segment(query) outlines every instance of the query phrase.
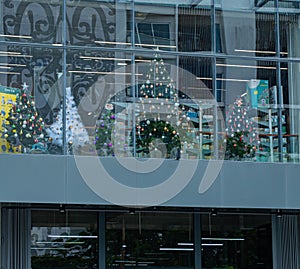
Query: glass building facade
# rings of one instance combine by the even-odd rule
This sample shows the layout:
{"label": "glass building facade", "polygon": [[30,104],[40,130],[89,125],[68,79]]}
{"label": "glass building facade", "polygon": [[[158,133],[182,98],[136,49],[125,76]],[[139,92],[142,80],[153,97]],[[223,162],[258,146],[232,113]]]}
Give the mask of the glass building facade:
{"label": "glass building facade", "polygon": [[200,1],[167,1],[154,3],[145,1],[58,1],[54,2],[32,1],[3,1],[1,9],[3,20],[0,37],[1,55],[1,71],[0,76],[2,101],[1,108],[1,151],[15,153],[71,154],[152,158],[215,159],[246,160],[264,162],[299,162],[298,68],[299,62],[298,23],[299,1],[253,1],[205,0]]}
{"label": "glass building facade", "polygon": [[[298,182],[300,116],[300,0],[140,0],[50,0],[0,0],[0,139],[0,251],[0,269],[88,269],[141,268],[158,269],[300,269],[299,205]],[[94,169],[95,159],[103,165]]]}
{"label": "glass building facade", "polygon": [[[129,211],[117,209],[98,213],[90,208],[84,211],[68,207],[58,210],[53,207],[45,209],[32,208],[24,211],[3,207],[3,215],[9,219],[3,222],[5,232],[2,253],[9,253],[5,247],[13,248],[16,252],[8,256],[2,264],[4,269],[10,265],[14,266],[12,261],[18,258],[18,265],[27,268],[56,268],[60,269],[83,268],[174,268],[237,268],[273,268],[272,242],[276,238],[272,234],[272,216],[266,212],[254,213],[220,212],[213,214],[208,210],[201,213],[190,213],[177,210],[172,212],[164,210],[134,210]],[[19,223],[13,222],[10,228],[7,221],[12,221],[15,217],[19,217]],[[14,234],[15,225],[24,232]],[[287,223],[286,219],[278,218],[274,221]],[[18,251],[23,244],[24,251]],[[19,245],[11,245],[18,241]]]}

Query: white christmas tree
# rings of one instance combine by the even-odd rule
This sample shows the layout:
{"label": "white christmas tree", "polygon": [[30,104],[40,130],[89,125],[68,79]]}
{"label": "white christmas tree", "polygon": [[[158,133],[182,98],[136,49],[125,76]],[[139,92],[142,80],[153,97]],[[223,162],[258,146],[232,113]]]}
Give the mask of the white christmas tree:
{"label": "white christmas tree", "polygon": [[[66,90],[66,131],[65,133],[66,137],[66,141],[69,145],[78,146],[83,146],[89,142],[88,134],[82,122],[75,103],[74,98],[71,93],[71,89],[69,86]],[[50,127],[46,129],[46,131],[50,137],[50,140],[52,140],[52,143],[58,146],[63,147],[63,116],[62,111],[63,111],[62,107],[58,114],[54,123]]]}

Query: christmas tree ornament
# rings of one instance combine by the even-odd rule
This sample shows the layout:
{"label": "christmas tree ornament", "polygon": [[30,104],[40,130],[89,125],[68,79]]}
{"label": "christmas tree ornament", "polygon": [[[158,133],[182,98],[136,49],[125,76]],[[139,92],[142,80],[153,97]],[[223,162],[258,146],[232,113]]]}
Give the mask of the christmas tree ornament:
{"label": "christmas tree ornament", "polygon": [[258,134],[255,129],[251,127],[253,123],[249,117],[248,119],[248,112],[250,108],[244,102],[243,98],[239,97],[235,100],[228,113],[226,133],[227,131],[225,159],[241,160],[255,157],[255,153],[256,145],[259,143]]}
{"label": "christmas tree ornament", "polygon": [[[81,146],[84,146],[89,143],[89,137],[87,131],[84,126],[79,115],[74,99],[71,92],[71,88],[69,86],[66,90],[66,115],[68,115],[66,118],[66,124],[65,128],[66,142],[71,146],[77,148]],[[62,132],[63,128],[63,105],[61,105],[61,108],[56,118],[56,120],[50,127],[46,129],[47,134],[50,136],[52,143],[60,147],[63,147],[63,136],[64,132]],[[68,148],[69,153],[71,153],[72,149]]]}
{"label": "christmas tree ornament", "polygon": [[[20,91],[20,93],[16,95],[17,100],[13,105],[8,114],[5,125],[7,132],[5,137],[8,142],[15,151],[19,151],[24,153],[29,152],[35,143],[42,143],[46,146],[43,148],[47,149],[48,137],[45,132],[43,119],[37,120],[35,116],[39,114],[34,105],[29,105],[34,103],[33,98],[30,94],[30,89],[28,85],[24,81],[23,87]],[[45,151],[40,153],[45,153],[46,149]],[[31,124],[27,123],[31,122]]]}

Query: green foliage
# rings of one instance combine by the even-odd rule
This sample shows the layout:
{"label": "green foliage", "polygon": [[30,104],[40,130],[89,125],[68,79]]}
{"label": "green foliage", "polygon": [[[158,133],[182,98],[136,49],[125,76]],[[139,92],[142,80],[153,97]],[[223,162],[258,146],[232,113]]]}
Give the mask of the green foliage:
{"label": "green foliage", "polygon": [[177,132],[170,124],[163,121],[144,120],[140,122],[136,129],[136,150],[138,153],[142,152],[148,154],[152,150],[159,150],[167,157],[171,156],[171,151],[180,147],[180,138]]}
{"label": "green foliage", "polygon": [[113,135],[115,123],[115,114],[112,112],[114,111],[110,111],[106,113],[102,113],[97,123],[95,131],[95,138],[94,143],[97,151],[100,156],[107,156],[114,155]]}
{"label": "green foliage", "polygon": [[22,152],[28,152],[33,149],[41,151],[46,150],[46,143],[48,140],[47,133],[46,135],[43,119],[39,115],[35,107],[35,103],[32,96],[30,96],[23,92],[23,93],[17,95],[17,99],[15,104],[12,107],[6,120],[6,123],[4,127],[4,136],[9,143],[12,147],[16,147],[20,146]]}
{"label": "green foliage", "polygon": [[236,160],[241,161],[239,160],[249,159],[253,158],[255,155],[256,147],[246,142],[244,138],[248,136],[248,132],[244,131],[239,131],[241,132],[236,132],[230,136],[226,139],[226,148],[225,159]]}

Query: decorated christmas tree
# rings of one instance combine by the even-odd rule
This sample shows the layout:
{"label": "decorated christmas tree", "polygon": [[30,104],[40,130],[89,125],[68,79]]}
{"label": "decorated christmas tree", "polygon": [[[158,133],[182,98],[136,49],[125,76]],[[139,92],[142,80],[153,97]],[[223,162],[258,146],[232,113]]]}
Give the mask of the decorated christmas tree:
{"label": "decorated christmas tree", "polygon": [[[75,103],[74,98],[71,93],[71,89],[69,86],[66,90],[66,128],[65,133],[66,137],[66,141],[68,144],[68,151],[71,151],[72,146],[76,147],[85,145],[89,143],[89,139],[88,134],[82,122]],[[46,129],[46,131],[50,137],[50,139],[55,146],[63,147],[63,113],[62,115],[63,110],[63,106],[61,106],[61,109],[58,114],[54,123],[50,127]]]}
{"label": "decorated christmas tree", "polygon": [[167,70],[163,60],[157,55],[155,55],[154,59],[150,62],[148,70],[146,75],[146,79],[140,87],[139,94],[141,97],[152,98],[168,98],[172,99],[176,96],[175,87],[173,82]]}
{"label": "decorated christmas tree", "polygon": [[181,145],[179,135],[177,131],[168,123],[162,120],[157,121],[151,120],[146,120],[140,122],[136,129],[136,149],[137,153],[143,153],[148,154],[152,151],[157,152],[155,151],[160,151],[161,157],[174,158],[179,158],[180,154],[178,151]]}
{"label": "decorated christmas tree", "polygon": [[241,160],[247,158],[253,158],[259,142],[258,137],[253,121],[249,118],[248,113],[249,109],[247,105],[246,106],[242,97],[238,97],[230,108],[227,119],[227,126],[226,131],[227,135],[226,140],[226,151],[225,158],[228,159]]}
{"label": "decorated christmas tree", "polygon": [[103,156],[110,156],[114,155],[114,137],[111,136],[114,135],[115,119],[115,115],[113,109],[113,105],[111,104],[106,104],[104,111],[101,113],[100,117],[97,121],[95,131],[95,137],[94,141],[95,147],[98,153],[98,155]]}
{"label": "decorated christmas tree", "polygon": [[[195,147],[191,137],[193,135],[194,127],[190,118],[187,114],[190,110],[186,107],[178,103],[178,97],[175,85],[168,72],[164,62],[157,54],[145,70],[144,78],[141,79],[142,83],[139,83],[138,94],[139,98],[135,101],[134,107],[135,113],[135,123],[128,121],[129,115],[119,115],[114,107],[112,100],[109,100],[97,121],[96,125],[94,142],[98,155],[105,156],[122,154],[133,155],[138,157],[169,158],[179,159],[181,155],[181,149],[183,149],[182,153],[186,153],[185,150]],[[144,70],[142,65],[138,70]],[[117,128],[125,130],[123,132]],[[119,103],[115,101],[116,106]],[[117,119],[124,119],[119,121]]]}
{"label": "decorated christmas tree", "polygon": [[17,94],[16,101],[12,106],[8,114],[4,128],[4,136],[11,146],[11,151],[18,151],[30,153],[31,152],[46,152],[47,148],[48,137],[45,131],[44,121],[39,115],[38,111],[36,109],[34,99],[30,94],[30,90],[28,85],[24,83],[20,94]]}

